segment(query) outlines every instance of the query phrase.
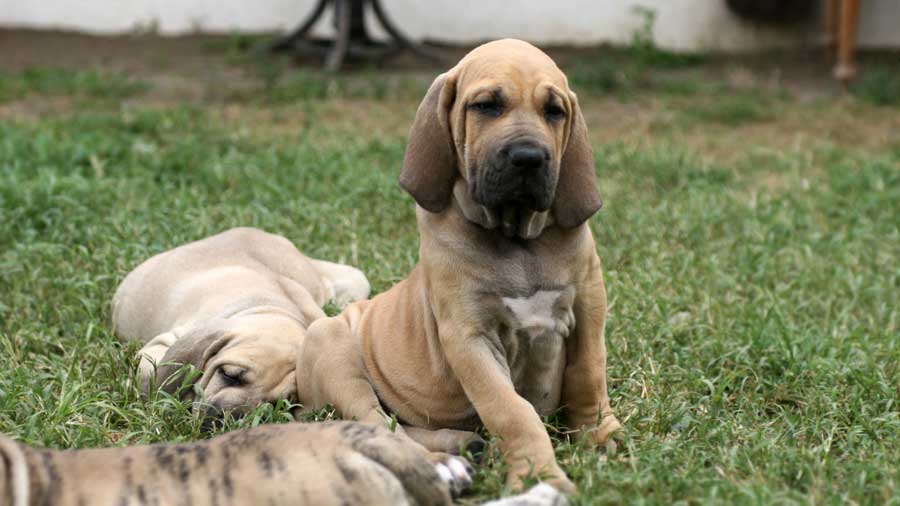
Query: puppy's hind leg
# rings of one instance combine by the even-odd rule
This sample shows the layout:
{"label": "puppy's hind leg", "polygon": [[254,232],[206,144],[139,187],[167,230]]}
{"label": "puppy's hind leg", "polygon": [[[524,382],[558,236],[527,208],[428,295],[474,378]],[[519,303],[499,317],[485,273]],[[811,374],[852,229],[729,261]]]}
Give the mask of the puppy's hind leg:
{"label": "puppy's hind leg", "polygon": [[368,298],[370,291],[370,284],[364,273],[355,267],[326,261],[310,259],[312,263],[323,279],[330,292],[335,303],[342,308],[350,303]]}
{"label": "puppy's hind leg", "polygon": [[403,427],[397,425],[383,409],[366,375],[359,341],[342,316],[316,320],[310,327],[299,354],[296,370],[298,398],[305,410],[318,410],[330,404],[340,413],[343,419],[370,423],[382,428],[393,428],[396,432],[390,436],[402,438],[405,448],[411,448],[432,472],[436,471],[455,494],[469,487],[472,482],[472,469],[465,460],[445,453],[431,452],[423,446],[405,435]]}
{"label": "puppy's hind leg", "polygon": [[[409,506],[410,502],[404,485],[392,471],[377,461],[361,453],[347,451],[334,457],[333,463],[345,481],[344,485],[351,490],[350,494],[340,494],[333,497],[334,503],[348,504],[351,499],[355,503],[363,503],[375,506]],[[441,504],[433,501],[429,504]]]}
{"label": "puppy's hind leg", "polygon": [[458,454],[463,450],[467,451],[474,456],[480,455],[484,450],[485,442],[479,435],[473,432],[449,429],[432,430],[404,425],[403,428],[407,436],[426,448],[430,451],[452,454]]}
{"label": "puppy's hind leg", "polygon": [[390,469],[403,483],[404,487],[416,500],[416,504],[439,504],[438,499],[449,491],[452,496],[458,496],[473,484],[474,469],[463,459],[445,454],[430,452],[398,431],[393,433],[368,426],[355,424],[342,426],[341,432],[354,449]]}
{"label": "puppy's hind leg", "polygon": [[306,410],[316,410],[331,404],[347,420],[355,420],[387,427],[392,421],[383,410],[365,372],[360,343],[342,316],[316,320],[311,324],[298,354],[296,372],[298,398]]}

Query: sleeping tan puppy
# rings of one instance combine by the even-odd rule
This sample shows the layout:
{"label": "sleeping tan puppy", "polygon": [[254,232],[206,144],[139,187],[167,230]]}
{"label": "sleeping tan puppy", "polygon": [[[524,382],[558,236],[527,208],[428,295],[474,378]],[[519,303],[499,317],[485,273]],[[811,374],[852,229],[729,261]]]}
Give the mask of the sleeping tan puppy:
{"label": "sleeping tan puppy", "polygon": [[595,180],[594,158],[576,96],[553,61],[537,48],[518,40],[502,40],[479,46],[433,83],[417,111],[399,182],[416,200],[421,261],[406,279],[378,297],[350,305],[341,315],[313,323],[301,354],[298,391],[303,402],[314,408],[330,402],[346,417],[377,422],[392,413],[405,427],[408,435],[433,450],[465,440],[467,432],[482,425],[498,436],[509,467],[508,484],[519,487],[522,478],[533,471],[564,491],[574,488],[556,462],[551,442],[540,418],[564,406],[570,426],[596,445],[603,445],[620,426],[611,409],[607,392],[605,335],[606,293],[595,241],[586,222],[601,206]]}
{"label": "sleeping tan puppy", "polygon": [[193,364],[202,374],[195,385],[202,394],[212,415],[227,410],[236,415],[263,402],[285,399],[296,401],[295,355],[309,324],[325,315],[321,308],[326,301],[335,300],[339,305],[368,297],[369,283],[361,271],[348,266],[306,258],[285,238],[250,228],[237,228],[155,255],[132,271],[120,285],[113,299],[113,325],[119,338],[146,343],[140,351],[139,376],[145,391],[154,381],[173,391],[182,384],[180,378],[170,377],[180,369],[176,364]]}
{"label": "sleeping tan puppy", "polygon": [[[91,506],[148,505],[162,506],[289,505],[327,506],[332,505],[451,505],[451,491],[471,484],[470,472],[460,458],[445,464],[431,462],[417,445],[380,427],[348,422],[315,424],[266,425],[249,430],[229,433],[210,440],[185,444],[63,451],[34,449],[0,435],[0,506]],[[555,504],[546,502],[525,504]]]}

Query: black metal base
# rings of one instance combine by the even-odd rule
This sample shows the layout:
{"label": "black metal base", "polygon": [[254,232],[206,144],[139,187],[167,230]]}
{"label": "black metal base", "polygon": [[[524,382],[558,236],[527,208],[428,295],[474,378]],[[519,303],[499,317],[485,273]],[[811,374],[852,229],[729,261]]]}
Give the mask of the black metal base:
{"label": "black metal base", "polygon": [[[388,18],[379,0],[319,0],[312,12],[296,29],[284,37],[273,42],[268,49],[272,51],[290,51],[301,53],[324,55],[326,71],[338,71],[348,56],[363,59],[379,59],[406,49],[419,57],[443,63],[441,56],[411,42]],[[333,5],[336,34],[334,40],[318,39],[311,39],[305,36],[322,17],[329,5]],[[368,34],[365,27],[365,14],[367,4],[391,39],[389,43],[374,41]]]}

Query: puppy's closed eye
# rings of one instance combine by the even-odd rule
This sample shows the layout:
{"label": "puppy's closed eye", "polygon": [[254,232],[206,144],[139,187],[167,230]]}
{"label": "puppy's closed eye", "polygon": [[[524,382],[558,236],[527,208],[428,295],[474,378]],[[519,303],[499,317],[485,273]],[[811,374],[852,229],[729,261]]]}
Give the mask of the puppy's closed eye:
{"label": "puppy's closed eye", "polygon": [[468,106],[470,109],[487,116],[492,117],[499,117],[503,111],[503,106],[502,102],[494,98],[485,98],[472,103]]}
{"label": "puppy's closed eye", "polygon": [[566,111],[560,105],[553,103],[548,103],[544,109],[544,113],[548,121],[553,122],[560,121],[566,117]]}
{"label": "puppy's closed eye", "polygon": [[218,368],[218,373],[227,386],[242,386],[245,382],[246,369],[234,366],[222,366]]}

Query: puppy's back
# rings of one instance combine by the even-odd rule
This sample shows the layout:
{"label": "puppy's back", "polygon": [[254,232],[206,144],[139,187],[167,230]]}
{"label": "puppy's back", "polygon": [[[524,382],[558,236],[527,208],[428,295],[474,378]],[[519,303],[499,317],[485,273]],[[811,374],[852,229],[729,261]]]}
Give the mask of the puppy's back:
{"label": "puppy's back", "polygon": [[[229,298],[239,297],[247,293],[246,287],[276,285],[280,276],[291,279],[306,289],[319,306],[326,302],[327,292],[319,273],[308,258],[301,253],[285,238],[253,228],[240,227],[169,250],[151,257],[128,274],[119,286],[112,300],[112,320],[114,331],[121,339],[147,341],[159,333],[168,331],[180,323],[175,320],[186,318],[183,312],[192,310],[185,303],[196,304],[194,293],[207,294],[226,305]],[[223,291],[222,284],[217,282],[224,276],[240,278]],[[221,270],[222,276],[217,276],[212,271]]]}

